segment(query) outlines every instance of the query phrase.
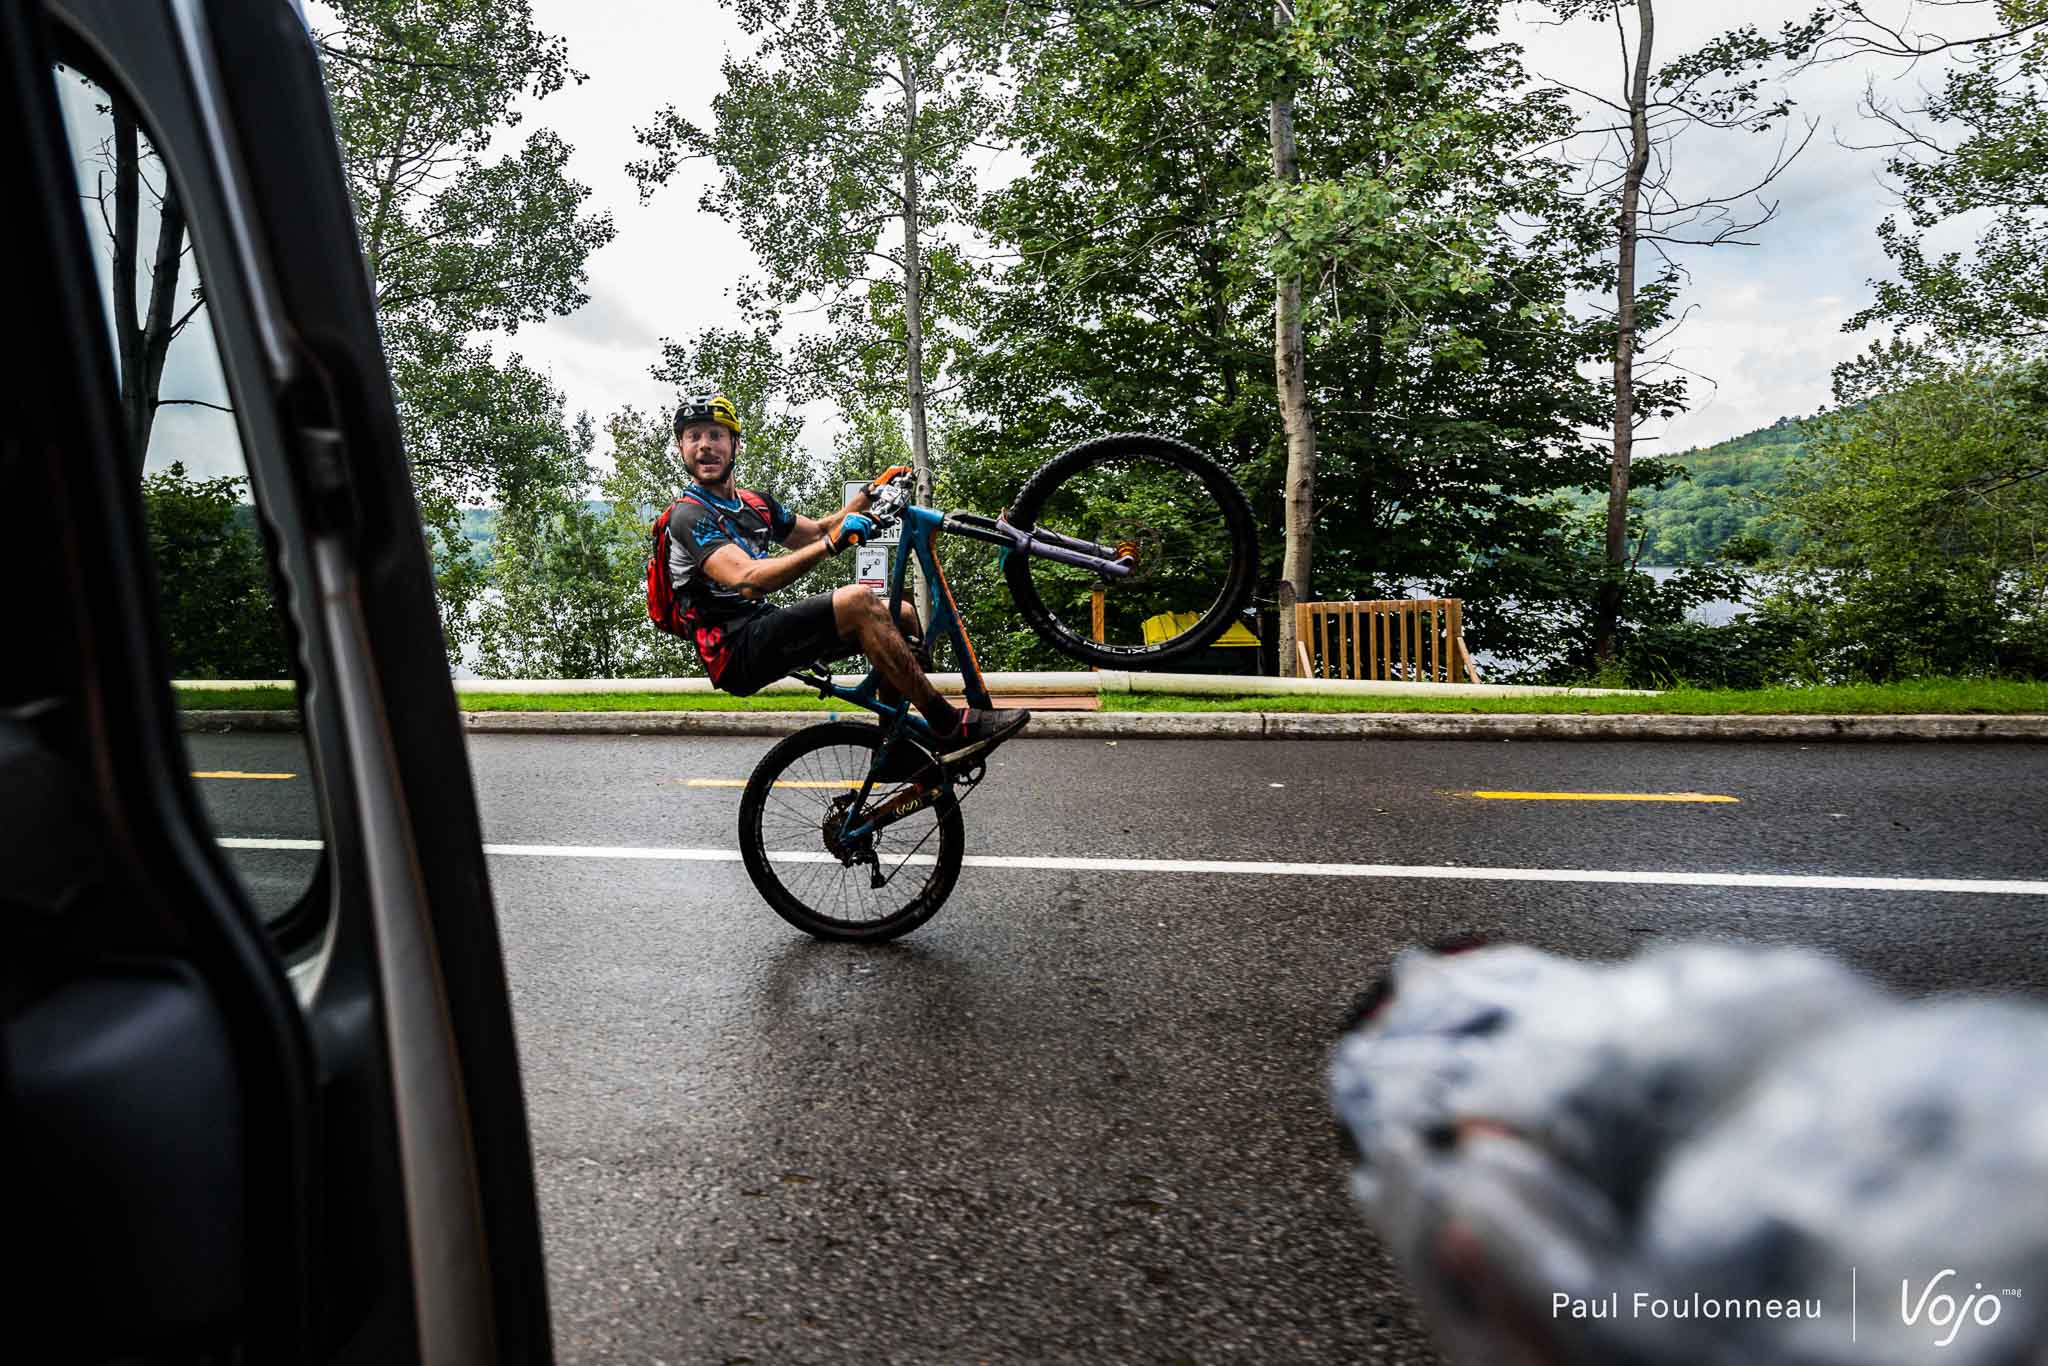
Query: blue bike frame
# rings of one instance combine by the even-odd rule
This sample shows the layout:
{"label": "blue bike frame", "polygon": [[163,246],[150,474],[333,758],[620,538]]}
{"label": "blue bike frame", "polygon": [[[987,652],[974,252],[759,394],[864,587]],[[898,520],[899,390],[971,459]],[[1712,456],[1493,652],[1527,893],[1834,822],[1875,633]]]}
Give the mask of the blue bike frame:
{"label": "blue bike frame", "polygon": [[[910,504],[900,514],[901,536],[892,562],[888,599],[891,620],[899,620],[913,555],[934,587],[933,613],[924,633],[928,642],[943,635],[954,643],[967,703],[977,709],[988,709],[992,704],[957,605],[933,547],[934,537],[943,531],[1003,546],[1008,553],[1024,553],[1092,569],[1109,579],[1130,575],[1133,561],[1118,554],[1117,548],[1047,532],[1018,529],[1006,521],[962,513],[944,513]],[[932,738],[931,725],[904,698],[889,704],[880,698],[881,676],[873,668],[857,686],[844,687],[822,670],[797,670],[790,675],[815,687],[821,697],[835,697],[875,713],[885,721],[882,752],[907,732],[922,746]],[[877,820],[850,824],[841,837],[855,840],[940,798],[936,791]],[[872,770],[860,789],[855,811],[860,811],[874,785]]]}
{"label": "blue bike frame", "polygon": [[[968,705],[986,710],[991,704],[971,643],[960,620],[958,608],[933,549],[933,538],[942,531],[956,531],[973,536],[983,530],[971,524],[956,524],[955,517],[915,505],[905,506],[899,522],[903,532],[893,556],[888,598],[892,620],[899,618],[913,555],[934,587],[933,615],[926,628],[926,639],[948,638],[954,644]],[[896,719],[921,736],[930,736],[930,725],[903,699],[894,704],[883,702],[878,694],[883,679],[873,668],[857,686],[844,687],[822,672],[803,671],[792,675],[818,688],[821,696],[835,697],[890,719]],[[978,535],[980,539],[999,540],[995,535]],[[1008,537],[1000,537],[1002,544],[1013,544]]]}

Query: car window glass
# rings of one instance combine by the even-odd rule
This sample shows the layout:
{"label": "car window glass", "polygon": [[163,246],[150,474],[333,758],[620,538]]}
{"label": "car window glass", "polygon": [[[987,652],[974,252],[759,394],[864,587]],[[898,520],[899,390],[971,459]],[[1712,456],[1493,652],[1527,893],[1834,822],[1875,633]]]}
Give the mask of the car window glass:
{"label": "car window glass", "polygon": [[[294,916],[320,865],[322,837],[307,748],[299,731],[275,724],[290,720],[297,701],[286,640],[248,479],[242,435],[217,351],[213,317],[191,242],[185,206],[131,104],[76,70],[59,65],[54,73],[120,380],[122,424],[142,496],[156,583],[147,587],[160,621],[186,722],[183,736],[192,779],[233,865],[260,913],[282,935],[304,941],[304,912]],[[269,712],[239,725],[205,715],[230,710]]]}

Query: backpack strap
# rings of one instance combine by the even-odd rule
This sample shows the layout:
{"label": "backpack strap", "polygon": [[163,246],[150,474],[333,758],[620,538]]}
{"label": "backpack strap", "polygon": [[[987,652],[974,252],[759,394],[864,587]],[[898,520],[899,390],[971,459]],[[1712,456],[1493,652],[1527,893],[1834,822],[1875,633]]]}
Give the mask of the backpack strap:
{"label": "backpack strap", "polygon": [[[699,495],[693,486],[682,493],[677,501],[690,501],[710,513],[726,537],[737,545],[744,547],[747,543],[727,518],[725,512],[707,497]],[[742,502],[758,512],[768,524],[772,536],[772,518],[765,509],[765,502],[760,495],[750,490],[736,490]]]}

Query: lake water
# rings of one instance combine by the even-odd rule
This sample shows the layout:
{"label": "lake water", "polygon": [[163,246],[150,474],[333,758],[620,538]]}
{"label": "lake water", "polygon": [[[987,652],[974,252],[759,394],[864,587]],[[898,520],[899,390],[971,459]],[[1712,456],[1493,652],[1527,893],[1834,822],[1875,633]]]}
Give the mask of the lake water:
{"label": "lake water", "polygon": [[[1689,619],[1710,625],[1723,625],[1747,610],[1746,605],[1733,600],[1717,599],[1699,605],[1688,614]],[[473,667],[474,659],[473,650],[466,650],[463,660],[454,668],[452,676],[459,681],[480,677]],[[1661,584],[1680,572],[1678,568],[1661,567],[1644,567],[1642,571]],[[1498,667],[1498,661],[1479,651],[1474,654],[1474,661],[1483,674]],[[1411,588],[1412,595],[1423,596],[1421,586]]]}
{"label": "lake water", "polygon": [[[1747,611],[1747,605],[1735,600],[1717,599],[1703,603],[1688,613],[1688,619],[1710,625],[1725,625],[1735,617]],[[1682,571],[1676,568],[1656,567],[1645,567],[1641,570],[1661,584]]]}

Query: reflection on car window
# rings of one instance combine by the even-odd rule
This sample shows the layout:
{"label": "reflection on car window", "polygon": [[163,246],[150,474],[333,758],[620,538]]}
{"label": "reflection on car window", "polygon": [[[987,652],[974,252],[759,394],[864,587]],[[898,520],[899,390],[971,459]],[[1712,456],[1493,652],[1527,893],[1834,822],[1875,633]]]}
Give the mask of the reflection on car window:
{"label": "reflection on car window", "polygon": [[[129,102],[74,70],[59,66],[55,75],[120,379],[121,413],[134,475],[141,487],[155,575],[155,602],[182,704],[192,709],[291,708],[296,701],[284,630],[268,573],[242,443],[188,229],[187,208]],[[226,730],[217,725],[184,734],[192,777],[233,864],[262,915],[275,926],[303,927],[304,915],[291,916],[318,870],[322,837],[306,745],[297,731]]]}

